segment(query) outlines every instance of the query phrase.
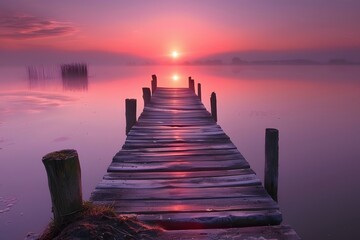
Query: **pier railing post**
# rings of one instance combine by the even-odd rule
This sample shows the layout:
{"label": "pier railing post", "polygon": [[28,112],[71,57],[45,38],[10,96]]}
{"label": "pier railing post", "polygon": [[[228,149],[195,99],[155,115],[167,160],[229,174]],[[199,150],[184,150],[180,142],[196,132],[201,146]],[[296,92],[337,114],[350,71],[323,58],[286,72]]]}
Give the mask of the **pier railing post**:
{"label": "pier railing post", "polygon": [[154,73],[152,76],[151,86],[152,88],[152,95],[154,93],[157,88],[157,77]]}
{"label": "pier railing post", "polygon": [[195,92],[195,86],[194,79],[191,78],[191,76],[188,78],[189,82],[189,88],[193,91]]}
{"label": "pier railing post", "polygon": [[272,198],[276,201],[278,201],[278,195],[277,197],[278,189],[278,170],[279,148],[279,131],[276,129],[271,128],[267,128],[266,130],[265,143],[265,167],[264,182],[264,186],[267,191]]}
{"label": "pier railing post", "polygon": [[214,92],[213,91],[210,98],[211,108],[211,112],[213,119],[214,117],[215,122],[217,122],[217,104],[216,93]]}
{"label": "pier railing post", "polygon": [[50,153],[44,156],[42,160],[46,170],[48,179],[48,183],[52,202],[52,209],[54,216],[54,222],[56,226],[63,224],[66,219],[72,215],[82,210],[82,197],[81,174],[79,159],[76,150],[63,150]]}
{"label": "pier railing post", "polygon": [[126,134],[127,136],[129,132],[132,127],[136,122],[136,99],[126,99],[125,102],[125,106],[126,124]]}
{"label": "pier railing post", "polygon": [[143,94],[144,106],[145,106],[150,103],[151,97],[151,93],[150,88],[142,88]]}
{"label": "pier railing post", "polygon": [[198,85],[198,96],[201,102],[202,97],[201,94],[201,83],[198,83],[197,87]]}

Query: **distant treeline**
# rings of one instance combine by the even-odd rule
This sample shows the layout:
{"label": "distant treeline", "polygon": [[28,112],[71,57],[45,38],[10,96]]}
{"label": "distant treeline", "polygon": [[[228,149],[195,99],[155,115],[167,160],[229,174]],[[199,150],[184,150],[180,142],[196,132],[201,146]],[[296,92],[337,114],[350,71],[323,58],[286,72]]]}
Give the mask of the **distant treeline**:
{"label": "distant treeline", "polygon": [[353,65],[360,64],[355,62],[351,62],[345,59],[331,59],[327,62],[320,62],[307,59],[295,59],[275,60],[265,60],[249,61],[243,60],[237,57],[234,57],[231,62],[231,64],[238,65],[248,65],[246,64],[253,65],[322,65],[326,64],[335,65]]}
{"label": "distant treeline", "polygon": [[220,60],[222,59],[205,59],[190,61],[186,61],[181,64],[186,65],[240,65],[356,65],[360,64],[360,62],[352,62],[345,59],[330,59],[330,60],[326,62],[322,62],[306,59],[294,59],[272,60],[256,60],[252,61],[244,60],[238,57],[234,57],[229,61],[231,62]]}
{"label": "distant treeline", "polygon": [[87,77],[88,75],[88,73],[87,64],[83,63],[73,63],[71,64],[62,64],[61,67],[61,73],[63,78],[74,77]]}

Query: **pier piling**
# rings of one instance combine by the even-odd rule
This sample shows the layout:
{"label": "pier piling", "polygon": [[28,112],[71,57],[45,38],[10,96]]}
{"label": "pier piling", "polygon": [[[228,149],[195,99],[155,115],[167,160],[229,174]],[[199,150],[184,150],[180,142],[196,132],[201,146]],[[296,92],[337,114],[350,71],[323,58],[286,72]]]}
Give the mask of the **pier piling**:
{"label": "pier piling", "polygon": [[41,158],[47,173],[49,189],[52,201],[52,209],[54,216],[54,221],[55,225],[60,226],[70,216],[82,210],[82,197],[81,174],[80,165],[78,155],[76,150],[63,150],[50,153]]}
{"label": "pier piling", "polygon": [[125,102],[126,114],[125,112],[126,118],[126,136],[132,127],[136,122],[136,99],[126,99]]}
{"label": "pier piling", "polygon": [[157,87],[157,77],[154,73],[152,76],[151,86],[152,90],[152,93],[154,93]]}
{"label": "pier piling", "polygon": [[198,83],[197,87],[198,85],[198,94],[197,94],[201,102],[202,97],[201,94],[202,94],[201,91],[201,83]]}
{"label": "pier piling", "polygon": [[145,107],[149,102],[150,104],[151,97],[151,93],[150,88],[142,88],[143,93],[144,105]]}
{"label": "pier piling", "polygon": [[213,119],[214,117],[215,122],[217,122],[217,104],[216,93],[214,92],[212,92],[210,100],[211,106],[211,112]]}
{"label": "pier piling", "polygon": [[264,186],[267,191],[269,194],[273,199],[273,200],[278,201],[278,195],[277,197],[278,187],[278,170],[279,148],[279,144],[278,146],[279,138],[279,131],[276,129],[271,128],[267,128],[266,130],[265,141],[265,163]]}
{"label": "pier piling", "polygon": [[190,78],[192,77],[190,75],[188,79],[189,83],[189,87],[191,90],[195,92],[195,86],[194,79]]}

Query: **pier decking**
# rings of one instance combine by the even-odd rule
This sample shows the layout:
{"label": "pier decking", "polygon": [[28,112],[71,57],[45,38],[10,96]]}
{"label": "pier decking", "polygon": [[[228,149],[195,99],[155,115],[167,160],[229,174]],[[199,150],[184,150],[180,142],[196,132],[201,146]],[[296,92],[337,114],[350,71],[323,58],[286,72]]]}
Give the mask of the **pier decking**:
{"label": "pier decking", "polygon": [[151,224],[155,224],[172,231],[167,231],[158,239],[222,239],[226,236],[237,236],[239,240],[248,237],[268,237],[274,239],[299,239],[294,231],[290,227],[280,225],[282,217],[278,204],[270,197],[247,162],[230,139],[217,124],[193,91],[187,88],[157,88],[135,125],[131,129],[122,148],[114,157],[105,175],[92,194],[91,200],[96,203],[113,205],[118,213],[131,215],[135,214],[138,219]]}

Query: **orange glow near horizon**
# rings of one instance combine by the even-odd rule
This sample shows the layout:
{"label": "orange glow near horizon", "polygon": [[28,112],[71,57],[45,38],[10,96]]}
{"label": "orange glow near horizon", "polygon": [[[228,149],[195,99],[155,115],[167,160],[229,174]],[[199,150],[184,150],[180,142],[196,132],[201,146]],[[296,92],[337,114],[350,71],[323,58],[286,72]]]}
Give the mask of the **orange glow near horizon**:
{"label": "orange glow near horizon", "polygon": [[[59,4],[46,18],[36,11],[31,11],[24,5],[23,10],[30,11],[24,15],[20,15],[15,12],[8,12],[3,21],[16,24],[5,24],[0,42],[0,49],[19,51],[28,50],[49,52],[53,50],[57,52],[66,51],[72,52],[82,51],[129,55],[148,59],[161,63],[184,63],[203,58],[215,58],[219,55],[229,55],[228,59],[236,55],[253,54],[258,60],[279,55],[288,58],[287,52],[295,51],[294,58],[302,58],[296,55],[305,51],[315,55],[334,49],[338,49],[340,53],[333,54],[331,58],[346,58],[346,52],[342,55],[342,49],[360,49],[359,40],[360,32],[355,30],[360,19],[355,7],[344,5],[348,11],[334,11],[330,4],[321,5],[321,10],[307,7],[305,3],[299,8],[295,8],[289,3],[283,3],[282,7],[287,10],[278,15],[278,6],[267,2],[260,10],[256,4],[249,3],[245,4],[235,0],[228,4],[199,2],[190,4],[176,3],[164,3],[150,4],[143,8],[144,3],[134,1],[126,5],[127,10],[122,14],[118,14],[117,9],[122,6],[121,1],[111,4],[102,4],[98,2],[96,7],[86,6],[86,14],[79,14],[79,9],[83,10],[83,4],[75,3],[71,5]],[[254,8],[259,14],[249,14]],[[334,23],[333,19],[344,19]]]}

